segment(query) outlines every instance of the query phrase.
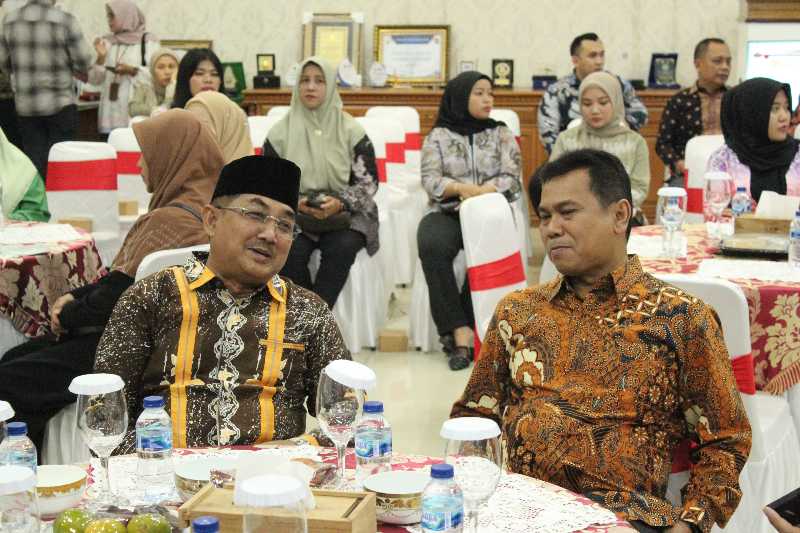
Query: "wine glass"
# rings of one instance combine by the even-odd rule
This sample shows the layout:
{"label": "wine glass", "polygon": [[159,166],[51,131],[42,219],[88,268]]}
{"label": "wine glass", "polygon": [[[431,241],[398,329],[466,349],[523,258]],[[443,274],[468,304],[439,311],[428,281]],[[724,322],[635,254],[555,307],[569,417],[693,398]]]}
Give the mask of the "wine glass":
{"label": "wine glass", "polygon": [[730,175],[724,172],[707,172],[704,177],[705,179],[705,202],[714,219],[711,224],[709,235],[713,241],[719,241],[721,238],[721,218],[723,210],[727,207],[730,202],[732,195],[733,181]]}
{"label": "wine glass", "polygon": [[0,401],[0,444],[4,440],[7,435],[6,430],[6,421],[12,418],[15,413],[13,409],[9,403],[5,401]]}
{"label": "wine glass", "polygon": [[113,495],[110,489],[109,472],[108,464],[111,453],[122,441],[128,428],[128,416],[124,390],[124,383],[119,376],[112,374],[88,374],[74,378],[68,389],[77,395],[77,425],[87,446],[100,458],[101,465],[100,482],[93,486],[93,507],[98,508],[121,502],[112,500]]}
{"label": "wine glass", "polygon": [[335,484],[339,488],[345,483],[345,457],[346,447],[353,435],[355,425],[361,414],[366,390],[373,388],[376,380],[375,373],[363,364],[348,360],[337,360],[328,364],[320,374],[316,399],[316,417],[323,433],[332,440],[337,450],[337,468]]}
{"label": "wine glass", "polygon": [[678,251],[675,245],[674,240],[675,233],[680,231],[686,213],[687,203],[687,194],[684,188],[676,187],[663,187],[658,190],[657,217],[657,223],[664,227],[663,244],[663,250],[666,256],[670,258],[677,256]]}
{"label": "wine glass", "polygon": [[465,524],[473,533],[477,533],[479,507],[489,499],[494,492],[501,476],[502,457],[499,437],[501,433],[498,425],[490,419],[474,417],[449,419],[443,424],[440,435],[447,440],[445,455],[446,462],[453,465],[456,480],[463,493],[466,519]]}

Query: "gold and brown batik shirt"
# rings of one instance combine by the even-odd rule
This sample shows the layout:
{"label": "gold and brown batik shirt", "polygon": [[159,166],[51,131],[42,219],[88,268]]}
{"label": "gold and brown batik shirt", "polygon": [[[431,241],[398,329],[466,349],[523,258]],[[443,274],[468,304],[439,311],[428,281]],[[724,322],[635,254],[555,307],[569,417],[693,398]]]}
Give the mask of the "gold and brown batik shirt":
{"label": "gold and brown batik shirt", "polygon": [[263,288],[244,298],[234,298],[205,263],[206,255],[198,254],[183,266],[164,270],[134,284],[119,300],[98,346],[95,371],[119,374],[125,382],[130,431],[116,453],[128,453],[135,449],[134,423],[142,410],[143,397],[150,395],[163,395],[173,426],[173,446],[242,445],[296,437],[305,432],[306,410],[314,416],[317,383],[321,370],[332,360],[350,358],[334,318],[326,304],[315,294],[276,276]]}
{"label": "gold and brown batik shirt", "polygon": [[[698,526],[708,532],[715,521],[724,526],[742,497],[737,478],[749,454],[751,433],[716,316],[709,306],[643,272],[637,256],[630,256],[625,265],[611,273],[581,301],[561,275],[551,283],[511,293],[499,303],[477,362],[462,398],[453,406],[452,416],[484,416],[500,423],[506,440],[507,464],[512,471],[549,481],[587,496],[629,520],[641,520],[655,527],[672,525],[683,512],[695,519],[702,513]],[[683,509],[676,509],[664,498],[675,446],[688,437],[699,443],[690,480],[685,488]]]}

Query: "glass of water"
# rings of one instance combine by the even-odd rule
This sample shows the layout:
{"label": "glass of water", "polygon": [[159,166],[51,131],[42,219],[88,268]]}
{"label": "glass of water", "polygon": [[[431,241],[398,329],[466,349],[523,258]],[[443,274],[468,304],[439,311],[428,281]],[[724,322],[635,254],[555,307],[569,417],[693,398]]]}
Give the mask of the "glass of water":
{"label": "glass of water", "polygon": [[662,225],[664,229],[662,247],[665,256],[672,258],[676,257],[680,251],[675,238],[676,234],[680,231],[686,214],[687,204],[687,194],[684,188],[677,187],[663,187],[658,191],[657,216],[657,224]]}
{"label": "glass of water", "polygon": [[732,177],[728,174],[724,172],[707,172],[704,177],[705,181],[705,203],[713,218],[713,220],[709,226],[709,235],[713,241],[721,241],[722,233],[721,223],[723,210],[728,206],[732,198],[734,186]]}

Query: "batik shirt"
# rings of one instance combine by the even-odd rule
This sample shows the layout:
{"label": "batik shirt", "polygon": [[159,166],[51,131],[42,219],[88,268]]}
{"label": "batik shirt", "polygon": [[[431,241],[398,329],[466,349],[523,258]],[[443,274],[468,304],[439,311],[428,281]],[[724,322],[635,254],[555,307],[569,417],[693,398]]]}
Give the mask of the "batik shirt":
{"label": "batik shirt", "polygon": [[[511,293],[498,304],[479,358],[461,399],[454,405],[451,415],[490,417],[501,425],[506,442],[507,465],[514,472],[539,478],[583,494],[628,519],[643,521],[655,527],[667,527],[681,517],[698,519],[701,531],[709,531],[715,521],[724,526],[742,497],[737,478],[749,454],[751,433],[716,316],[705,303],[644,273],[636,256],[630,256],[625,264],[601,281],[582,301],[561,276],[547,284]],[[699,444],[681,509],[674,508],[665,497],[674,447],[688,437]]]}
{"label": "batik shirt", "polygon": [[[540,140],[549,154],[560,132],[566,130],[571,121],[581,117],[579,94],[580,81],[574,72],[548,86],[542,97],[538,112],[538,128]],[[631,84],[626,80],[619,78],[622,86],[626,120],[632,129],[637,131],[647,123],[648,115],[647,109],[637,96]]]}
{"label": "batik shirt", "polygon": [[315,294],[276,276],[263,288],[244,298],[235,298],[205,264],[206,256],[198,253],[183,266],[164,270],[134,284],[119,300],[98,346],[95,371],[119,374],[125,382],[130,431],[115,453],[129,453],[135,449],[135,422],[142,409],[143,398],[150,395],[161,395],[172,418],[173,446],[241,445],[297,437],[305,432],[306,411],[314,416],[317,384],[321,370],[332,360],[350,358],[332,314],[325,303]]}

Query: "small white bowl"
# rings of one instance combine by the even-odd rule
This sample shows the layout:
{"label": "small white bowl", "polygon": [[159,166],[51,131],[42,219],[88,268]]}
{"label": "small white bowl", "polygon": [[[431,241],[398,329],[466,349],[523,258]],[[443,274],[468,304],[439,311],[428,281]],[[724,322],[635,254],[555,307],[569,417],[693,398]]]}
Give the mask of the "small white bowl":
{"label": "small white bowl", "polygon": [[40,514],[44,517],[52,517],[67,509],[75,507],[79,504],[86,487],[87,474],[84,469],[73,465],[42,465],[37,467],[37,495]]}
{"label": "small white bowl", "polygon": [[366,478],[363,484],[365,490],[376,493],[376,510],[378,520],[389,524],[406,525],[420,522],[422,513],[421,504],[422,492],[430,480],[430,475],[423,471],[392,471],[375,474]]}
{"label": "small white bowl", "polygon": [[205,485],[210,482],[210,474],[211,470],[219,470],[235,472],[236,466],[236,457],[226,457],[204,456],[197,455],[195,456],[188,456],[174,462],[174,471],[176,488],[183,501],[187,501]]}

